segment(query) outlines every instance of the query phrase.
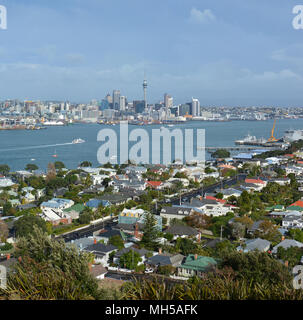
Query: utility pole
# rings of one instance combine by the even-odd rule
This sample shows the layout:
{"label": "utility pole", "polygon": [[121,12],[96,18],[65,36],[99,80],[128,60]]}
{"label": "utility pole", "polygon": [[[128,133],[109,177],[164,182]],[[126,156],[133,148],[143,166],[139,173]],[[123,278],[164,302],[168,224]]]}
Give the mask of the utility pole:
{"label": "utility pole", "polygon": [[220,232],[220,241],[222,241],[222,237],[223,225],[221,225]]}

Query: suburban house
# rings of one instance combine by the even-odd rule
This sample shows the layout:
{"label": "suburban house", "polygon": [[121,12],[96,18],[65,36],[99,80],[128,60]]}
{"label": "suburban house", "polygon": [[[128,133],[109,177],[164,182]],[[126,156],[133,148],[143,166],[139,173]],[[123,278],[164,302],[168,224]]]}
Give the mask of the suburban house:
{"label": "suburban house", "polygon": [[298,241],[289,239],[286,239],[282,241],[277,245],[273,248],[272,253],[276,255],[279,247],[284,247],[282,248],[287,249],[291,247],[297,247],[301,248],[303,247],[303,243],[302,243]]}
{"label": "suburban house", "polygon": [[53,199],[46,202],[42,202],[40,206],[41,209],[47,209],[45,208],[55,209],[59,209],[63,210],[69,208],[74,205],[74,201],[73,201],[69,199],[53,198]]}
{"label": "suburban house", "polygon": [[225,201],[217,201],[219,200],[214,198],[212,199],[204,199],[200,200],[196,199],[191,199],[190,202],[185,203],[181,205],[181,207],[186,208],[191,208],[195,211],[209,216],[213,216],[213,217],[226,215],[227,213],[231,211],[231,206],[225,204]]}
{"label": "suburban house", "polygon": [[281,177],[283,178],[274,178],[269,180],[269,182],[276,183],[283,186],[289,184],[290,184],[291,181],[290,178],[286,177]]}
{"label": "suburban house", "polygon": [[255,221],[252,226],[247,229],[247,233],[251,235],[252,235],[256,234],[254,233],[260,230],[260,224],[264,222],[264,220],[257,220],[259,221]]}
{"label": "suburban house", "polygon": [[164,188],[163,183],[164,182],[158,181],[147,181],[146,183],[148,188],[149,187],[150,187],[156,190],[160,190]]}
{"label": "suburban house", "polygon": [[98,263],[102,263],[104,267],[108,266],[108,262],[110,253],[118,249],[116,248],[118,247],[108,244],[110,245],[106,245],[102,243],[97,243],[95,240],[94,244],[92,244],[83,249],[85,250],[84,251],[90,252],[94,254],[95,256],[95,262]]}
{"label": "suburban house", "polygon": [[139,249],[132,247],[128,247],[130,248],[124,248],[118,251],[114,256],[113,263],[118,264],[120,264],[119,263],[121,256],[131,251],[138,253],[142,261],[137,264],[139,265],[144,264],[147,258],[146,255],[147,255],[149,251],[145,249]]}
{"label": "suburban house", "polygon": [[166,218],[167,220],[167,224],[170,224],[170,221],[173,219],[178,219],[182,220],[183,218],[187,217],[192,214],[193,214],[194,210],[195,209],[190,208],[176,207],[163,207],[161,210],[160,215],[162,218]]}
{"label": "suburban house", "polygon": [[177,267],[181,264],[184,259],[184,256],[180,254],[178,254],[162,253],[159,249],[160,252],[152,257],[148,259],[147,258],[146,265],[156,268],[160,266],[170,266]]}
{"label": "suburban house", "polygon": [[241,196],[242,192],[243,191],[236,189],[232,188],[229,188],[225,189],[217,189],[216,192],[219,193],[223,194],[223,199],[226,199],[232,196],[239,197]]}
{"label": "suburban house", "polygon": [[211,257],[201,256],[191,254],[186,257],[186,258],[184,262],[178,267],[177,268],[177,275],[183,277],[185,277],[202,276],[203,274],[212,270],[216,267],[217,263],[215,259]]}
{"label": "suburban house", "polygon": [[55,226],[56,226],[60,224],[68,224],[72,223],[72,217],[66,213],[64,213],[62,209],[54,209],[46,207],[45,209],[45,206],[42,210],[42,212],[40,215],[45,221],[53,223],[51,224]]}
{"label": "suburban house", "polygon": [[[124,231],[126,233],[132,234],[133,235],[137,238],[142,236],[143,235],[142,231],[144,227],[146,213],[144,210],[140,209],[125,209],[119,214],[118,219],[118,223],[117,228]],[[157,215],[153,215],[157,222],[156,226],[159,231],[162,231],[162,217]]]}
{"label": "suburban house", "polygon": [[251,184],[255,184],[259,186],[266,187],[267,183],[268,182],[260,179],[246,178],[245,181],[245,183]]}
{"label": "suburban house", "polygon": [[74,205],[68,208],[63,210],[63,212],[69,215],[72,219],[72,220],[80,218],[79,217],[81,212],[84,210],[85,206],[82,204],[78,204]]}
{"label": "suburban house", "polygon": [[283,218],[282,223],[282,227],[288,229],[295,228],[302,229],[303,227],[303,220],[302,215],[292,214],[290,213]]}
{"label": "suburban house", "polygon": [[237,247],[237,251],[240,251],[245,253],[248,252],[256,250],[263,252],[269,251],[271,243],[269,241],[259,238],[255,238],[257,239],[250,239],[246,240],[244,245],[240,246]]}
{"label": "suburban house", "polygon": [[168,233],[173,235],[174,236],[174,240],[178,238],[179,237],[183,238],[188,237],[194,237],[198,239],[200,237],[200,233],[195,229],[191,227],[183,225],[172,225],[164,231],[164,233]]}

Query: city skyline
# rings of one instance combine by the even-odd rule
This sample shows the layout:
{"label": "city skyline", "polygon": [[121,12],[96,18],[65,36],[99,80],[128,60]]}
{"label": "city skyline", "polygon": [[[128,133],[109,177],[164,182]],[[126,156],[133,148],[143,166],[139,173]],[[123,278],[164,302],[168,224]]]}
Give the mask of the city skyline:
{"label": "city skyline", "polygon": [[303,79],[302,44],[303,31],[295,30],[292,25],[294,0],[286,2],[269,0],[265,3],[252,2],[245,5],[236,0],[218,4],[208,0],[202,2],[197,0],[181,1],[166,0],[155,5],[144,1],[135,0],[130,3],[117,0],[111,2],[91,0],[85,1],[79,0],[55,1],[46,4],[36,0],[1,0],[1,5],[7,6],[8,18],[8,29],[0,31],[0,99],[67,100],[81,103],[96,99],[101,100],[106,93],[118,88],[130,101],[142,98],[142,82],[145,73],[148,84],[148,102],[153,103],[162,99],[164,92],[169,92],[174,98],[175,105],[196,97],[202,105],[251,106],[301,106],[303,99]]}

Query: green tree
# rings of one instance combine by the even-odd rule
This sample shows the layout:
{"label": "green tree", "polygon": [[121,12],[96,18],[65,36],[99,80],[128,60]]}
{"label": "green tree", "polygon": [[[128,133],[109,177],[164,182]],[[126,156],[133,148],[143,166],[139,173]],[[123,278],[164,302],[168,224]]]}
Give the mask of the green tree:
{"label": "green tree", "polygon": [[30,215],[25,215],[19,219],[15,222],[16,236],[18,237],[22,237],[27,236],[33,233],[34,231],[34,226],[36,226],[42,230],[43,232],[47,232],[47,226],[45,220],[38,216]]}
{"label": "green tree", "polygon": [[83,161],[80,165],[80,167],[91,167],[92,165],[92,163],[88,161]]}
{"label": "green tree", "polygon": [[57,170],[61,170],[61,169],[65,168],[65,164],[64,163],[60,161],[56,161],[54,164],[54,165]]}
{"label": "green tree", "polygon": [[1,164],[0,167],[0,174],[5,175],[6,175],[10,172],[10,168],[9,166],[5,164]]}
{"label": "green tree", "polygon": [[32,172],[33,171],[38,170],[38,166],[34,164],[27,164],[25,168],[25,170]]}
{"label": "green tree", "polygon": [[8,289],[12,289],[20,295],[22,299],[50,299],[54,300],[58,299],[62,300],[73,299],[100,299],[101,293],[98,289],[97,281],[93,278],[89,271],[89,265],[94,260],[91,254],[81,251],[79,252],[75,246],[66,246],[63,240],[53,240],[37,226],[34,226],[33,232],[24,237],[18,239],[17,246],[16,256],[22,258],[8,282]]}
{"label": "green tree", "polygon": [[212,152],[212,157],[215,158],[229,158],[230,156],[230,152],[224,149],[220,149],[216,150],[213,154]]}
{"label": "green tree", "polygon": [[8,226],[7,225],[4,221],[0,220],[0,242],[4,243],[4,241],[5,243],[9,234]]}
{"label": "green tree", "polygon": [[119,249],[123,249],[124,247],[124,242],[120,235],[116,235],[111,237],[110,236],[109,243],[110,244],[111,244],[115,246]]}
{"label": "green tree", "polygon": [[124,254],[120,257],[119,262],[120,267],[125,268],[132,270],[136,268],[139,262],[143,261],[142,260],[140,256],[136,251],[132,250],[130,250],[130,251]]}
{"label": "green tree", "polygon": [[142,245],[146,248],[150,250],[154,250],[158,245],[158,234],[159,232],[157,226],[157,221],[153,214],[152,215],[149,211],[145,216],[144,223],[143,232],[143,236],[141,242]]}

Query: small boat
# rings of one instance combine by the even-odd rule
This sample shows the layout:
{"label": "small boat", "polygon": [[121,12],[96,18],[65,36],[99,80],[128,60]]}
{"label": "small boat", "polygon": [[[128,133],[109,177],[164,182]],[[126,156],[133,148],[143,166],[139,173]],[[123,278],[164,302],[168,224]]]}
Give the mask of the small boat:
{"label": "small boat", "polygon": [[56,149],[55,152],[52,156],[52,157],[57,158],[58,156],[56,152]]}
{"label": "small boat", "polygon": [[35,161],[37,159],[32,158],[31,161]]}
{"label": "small boat", "polygon": [[85,140],[78,138],[79,139],[75,139],[71,142],[74,144],[78,144],[86,142],[85,141]]}

